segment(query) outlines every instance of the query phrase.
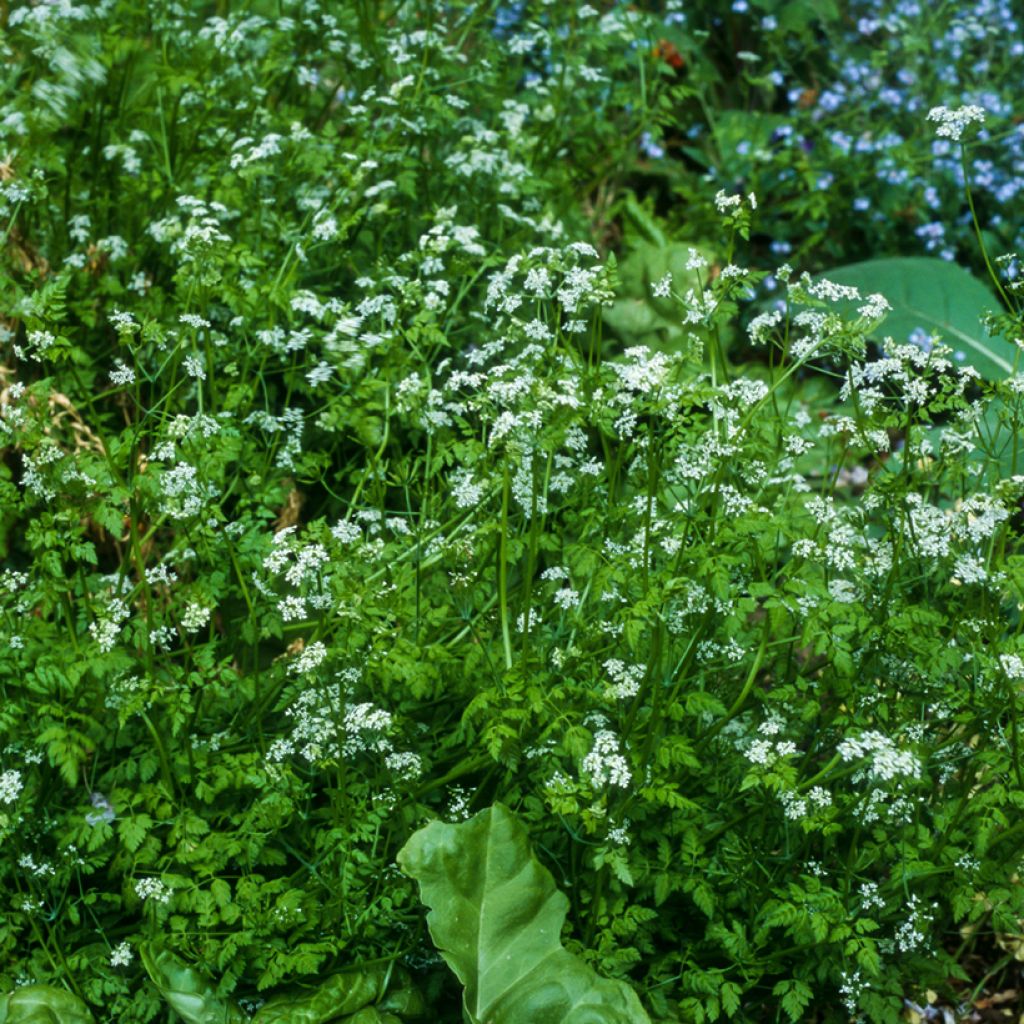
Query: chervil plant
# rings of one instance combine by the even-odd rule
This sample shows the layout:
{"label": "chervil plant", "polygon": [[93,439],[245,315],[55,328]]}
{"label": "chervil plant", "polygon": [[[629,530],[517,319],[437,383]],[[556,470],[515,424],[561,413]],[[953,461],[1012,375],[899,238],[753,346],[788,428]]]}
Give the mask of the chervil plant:
{"label": "chervil plant", "polygon": [[[434,908],[484,842],[490,853],[471,895],[484,913],[516,863],[541,880],[551,933],[533,945],[624,1021],[895,1020],[906,998],[965,997],[966,957],[1019,928],[1022,684],[1019,314],[1014,286],[993,259],[1002,379],[984,379],[948,338],[916,346],[886,335],[886,296],[745,257],[781,230],[771,194],[701,181],[693,211],[710,243],[690,246],[650,214],[635,161],[682,94],[666,67],[662,16],[620,5],[106,4],[16,4],[7,9],[0,119],[3,308],[0,359],[0,681],[0,1005],[4,1012],[144,1024],[156,1020],[397,1020],[501,1011],[518,1021],[531,1009],[472,972],[446,909],[430,937],[420,896]],[[639,285],[673,331],[656,346],[624,344],[614,313]],[[628,204],[659,269],[614,253]],[[978,117],[949,106],[921,131],[975,130]],[[749,305],[770,270],[776,304]],[[480,919],[479,936],[524,932]]]}

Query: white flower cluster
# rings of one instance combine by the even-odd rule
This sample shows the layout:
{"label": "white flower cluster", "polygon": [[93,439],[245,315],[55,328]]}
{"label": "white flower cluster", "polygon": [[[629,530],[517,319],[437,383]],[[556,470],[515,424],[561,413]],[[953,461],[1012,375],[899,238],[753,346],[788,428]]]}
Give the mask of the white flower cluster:
{"label": "white flower cluster", "polygon": [[[296,526],[289,526],[278,531],[273,537],[271,550],[263,562],[264,569],[273,576],[283,572],[285,582],[292,587],[300,589],[301,593],[282,596],[277,600],[277,608],[284,621],[298,621],[308,617],[307,605],[317,609],[332,607],[331,574],[325,570],[330,564],[330,556],[326,548],[319,541],[302,542],[295,536]],[[257,587],[265,596],[274,596],[273,589],[253,574]]]}
{"label": "white flower cluster", "polygon": [[55,868],[49,861],[36,862],[30,853],[22,854],[18,862],[20,866],[30,872],[37,877],[49,877],[55,875]]}
{"label": "white flower cluster", "polygon": [[850,1014],[855,1014],[858,1008],[860,996],[868,987],[864,980],[860,970],[847,971],[843,969],[841,976],[843,980],[839,988],[839,993],[843,998],[843,1002]]}
{"label": "white flower cluster", "polygon": [[999,661],[1003,671],[1010,680],[1019,680],[1024,679],[1024,660],[1020,655],[1014,654],[1004,654],[999,656]]}
{"label": "white flower cluster", "polygon": [[807,817],[809,813],[829,807],[832,803],[832,798],[830,793],[822,787],[816,786],[809,791],[806,798],[793,791],[783,791],[778,794],[787,818],[791,820],[799,820]]}
{"label": "white flower cluster", "polygon": [[195,602],[190,602],[183,613],[181,621],[182,628],[188,633],[194,633],[205,627],[209,623],[211,616],[211,609]]}
{"label": "white flower cluster", "polygon": [[949,138],[953,141],[960,141],[963,131],[972,123],[982,124],[985,120],[985,109],[976,105],[967,105],[954,109],[950,109],[944,106],[932,107],[927,116],[927,120],[937,122],[936,134],[941,137]]}
{"label": "white flower cluster", "polygon": [[170,242],[170,252],[187,260],[198,259],[218,246],[232,242],[230,236],[221,230],[221,223],[238,215],[217,201],[208,203],[193,196],[184,195],[177,198],[177,204],[187,219],[184,224],[181,217],[173,216],[151,223],[146,230],[159,243]]}
{"label": "white flower cluster", "polygon": [[878,884],[871,881],[865,881],[860,888],[860,893],[861,907],[866,911],[873,909],[884,909],[885,905],[885,900],[881,897]]}
{"label": "white flower cluster", "polygon": [[313,671],[327,659],[327,649],[323,642],[317,641],[307,645],[303,649],[289,665],[289,671],[293,673],[305,674]]}
{"label": "white flower cluster", "polygon": [[137,176],[141,170],[142,166],[141,161],[136,151],[131,146],[125,145],[111,144],[104,147],[103,156],[108,161],[119,161],[125,173],[132,176]]}
{"label": "white flower cluster", "polygon": [[927,912],[922,908],[921,899],[912,893],[906,903],[907,917],[896,930],[895,937],[896,946],[900,952],[905,953],[912,952],[921,948],[926,942],[926,930],[931,922]]}
{"label": "white flower cluster", "polygon": [[162,904],[167,904],[173,891],[171,887],[158,878],[147,877],[137,880],[134,887],[137,896],[144,902],[151,899]]}
{"label": "white flower cluster", "polygon": [[130,610],[126,602],[122,598],[112,596],[108,600],[99,618],[89,624],[89,631],[103,653],[107,653],[113,650],[121,631],[123,623],[130,616]]}
{"label": "white flower cluster", "polygon": [[280,416],[273,416],[260,409],[252,413],[242,422],[246,425],[255,424],[267,433],[282,433],[284,437],[284,444],[280,446],[275,462],[277,468],[293,469],[296,456],[300,453],[305,421],[302,409],[291,407],[283,410]]}
{"label": "white flower cluster", "polygon": [[[407,779],[420,775],[422,764],[417,754],[396,750],[389,734],[394,730],[394,720],[391,713],[370,702],[348,702],[344,700],[344,691],[351,688],[358,679],[358,672],[347,670],[338,674],[341,686],[314,686],[304,690],[284,712],[293,723],[290,735],[274,740],[268,752],[268,759],[273,762],[280,762],[296,754],[314,765],[354,759],[365,753],[382,757],[386,768],[397,778]],[[311,651],[321,645],[309,645]]]}
{"label": "white flower cluster", "polygon": [[605,696],[617,700],[625,700],[636,696],[639,692],[645,673],[645,667],[641,665],[628,665],[619,659],[608,659],[603,665],[611,680],[611,684],[606,687]]}
{"label": "white flower cluster", "polygon": [[784,740],[774,742],[764,739],[754,740],[745,751],[745,755],[752,764],[770,768],[778,759],[801,753],[792,741]]}
{"label": "white flower cluster", "polygon": [[778,327],[782,322],[782,312],[777,309],[770,309],[766,312],[758,313],[746,328],[746,332],[754,345],[762,345],[767,340],[769,332],[774,328]]}
{"label": "white flower cluster", "polygon": [[652,291],[655,298],[665,298],[670,296],[673,283],[673,278],[671,272],[667,272],[659,281],[654,284]]}
{"label": "white flower cluster", "polygon": [[715,206],[719,213],[725,213],[737,207],[739,207],[742,201],[742,196],[738,194],[727,194],[724,190],[720,190],[714,197]]}
{"label": "white flower cluster", "polygon": [[898,748],[891,739],[876,731],[871,730],[856,737],[845,738],[838,746],[837,751],[844,761],[851,761],[870,757],[870,773],[879,780],[887,781],[901,777],[916,779],[920,777],[921,767],[919,760],[913,753]]}
{"label": "white flower cluster", "polygon": [[396,751],[385,755],[385,767],[394,778],[405,781],[416,779],[422,774],[423,764],[421,756],[413,751]]}
{"label": "white flower cluster", "polygon": [[133,954],[130,943],[127,940],[120,943],[112,949],[109,960],[110,966],[115,967],[128,966],[131,962],[133,958]]}
{"label": "white flower cluster", "polygon": [[24,785],[21,774],[18,770],[9,769],[0,774],[0,803],[10,804],[15,802],[22,790]]}
{"label": "white flower cluster", "polygon": [[122,359],[115,359],[115,368],[109,373],[109,378],[112,384],[116,386],[125,386],[134,383],[135,379],[135,374],[133,369],[125,364]]}
{"label": "white flower cluster", "polygon": [[[956,509],[944,509],[926,503],[920,494],[908,493],[905,498],[912,527],[912,543],[921,557],[943,558],[952,554],[957,543],[973,547],[990,540],[1004,522],[1009,518],[1010,512],[998,499],[988,494],[975,494],[964,499]],[[979,582],[986,574],[983,566],[977,565],[975,552],[971,551],[961,555],[955,570],[962,582]]]}
{"label": "white flower cluster", "polygon": [[593,748],[582,760],[582,770],[595,788],[603,788],[609,785],[624,788],[628,786],[632,776],[626,759],[620,752],[619,740],[611,730],[602,729],[595,734]]}
{"label": "white flower cluster", "polygon": [[470,471],[462,467],[453,472],[450,483],[456,507],[460,509],[472,508],[479,504],[485,492],[484,486],[473,481],[473,477]]}
{"label": "white flower cluster", "polygon": [[212,484],[204,484],[200,481],[197,468],[186,462],[180,461],[164,472],[161,478],[161,486],[166,502],[162,510],[175,519],[187,519],[198,515],[202,512],[205,502],[216,496],[217,490]]}

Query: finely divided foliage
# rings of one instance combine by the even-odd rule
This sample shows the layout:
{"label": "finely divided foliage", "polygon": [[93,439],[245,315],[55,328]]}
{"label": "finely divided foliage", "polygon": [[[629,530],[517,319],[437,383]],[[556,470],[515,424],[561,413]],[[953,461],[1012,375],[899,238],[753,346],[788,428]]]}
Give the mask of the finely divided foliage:
{"label": "finely divided foliage", "polygon": [[[1018,230],[999,209],[1019,192],[1024,136],[982,81],[1000,62],[988,23],[1019,45],[1009,6],[992,0],[934,14],[913,3],[678,4],[194,2],[0,3],[0,295],[0,1020],[241,1021],[459,1019],[461,994],[431,942],[418,892],[431,838],[487,834],[494,863],[526,864],[557,911],[548,944],[606,1021],[891,1021],[931,987],[950,1003],[969,997],[967,964],[1021,930],[1022,712],[1024,708],[1020,316],[1016,257],[989,254]],[[876,255],[859,222],[877,229],[877,253],[959,257],[991,282],[915,316],[898,294],[821,270]],[[802,85],[823,37],[830,85]],[[495,1021],[529,1019],[511,994]],[[929,32],[952,70],[925,73],[935,62]],[[868,129],[883,107],[899,132]]]}

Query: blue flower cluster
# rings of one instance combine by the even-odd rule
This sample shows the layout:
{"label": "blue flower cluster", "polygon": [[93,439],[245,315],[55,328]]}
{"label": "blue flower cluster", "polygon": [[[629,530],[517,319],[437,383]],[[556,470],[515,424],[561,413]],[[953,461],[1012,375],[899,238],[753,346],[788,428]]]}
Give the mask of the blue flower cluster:
{"label": "blue flower cluster", "polygon": [[[724,136],[720,125],[702,125],[700,133],[719,154],[709,169],[715,188],[753,188],[760,194],[823,193],[821,200],[791,218],[789,239],[798,247],[816,230],[850,241],[860,232],[866,252],[845,254],[852,258],[882,251],[927,254],[968,263],[976,251],[964,189],[965,166],[979,214],[1005,252],[1024,247],[1022,221],[1011,214],[1024,188],[1024,125],[1013,105],[1024,92],[1024,21],[1012,0],[973,0],[937,6],[916,0],[847,0],[840,16],[831,17],[824,3],[810,27],[763,15],[758,5],[736,0],[727,14],[718,3],[686,8],[689,30],[708,31],[709,43],[724,63],[714,90],[733,93],[733,107],[743,106],[751,118],[747,137]],[[936,136],[927,111],[940,104],[953,108],[971,104],[985,110],[985,124],[964,140],[970,143],[965,162],[958,143]],[[756,117],[771,126],[768,145],[758,145]],[[752,50],[758,61],[750,72]]]}

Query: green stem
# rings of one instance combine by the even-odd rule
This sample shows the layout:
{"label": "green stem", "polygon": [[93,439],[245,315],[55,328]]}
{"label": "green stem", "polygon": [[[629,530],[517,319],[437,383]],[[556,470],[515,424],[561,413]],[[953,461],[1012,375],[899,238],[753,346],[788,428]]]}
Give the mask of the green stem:
{"label": "green stem", "polygon": [[165,747],[159,733],[146,713],[141,711],[140,716],[152,738],[157,751],[161,767],[161,772],[169,797],[174,798],[175,790],[173,778]]}
{"label": "green stem", "polygon": [[511,670],[513,662],[508,616],[507,585],[508,543],[508,521],[510,486],[509,470],[506,462],[504,474],[502,497],[501,526],[499,553],[499,593],[501,626],[506,670]]}
{"label": "green stem", "polygon": [[979,221],[977,216],[969,183],[969,175],[966,154],[966,146],[961,143],[961,162],[964,180],[965,192],[976,236],[983,259],[990,277],[1007,309],[1014,310],[1014,306],[1006,292],[990,260],[984,241]]}
{"label": "green stem", "polygon": [[753,689],[757,675],[760,670],[768,644],[770,617],[766,615],[761,642],[748,676],[740,693],[724,717],[710,727],[698,741],[700,745],[699,749],[703,748],[709,740],[740,712]]}

